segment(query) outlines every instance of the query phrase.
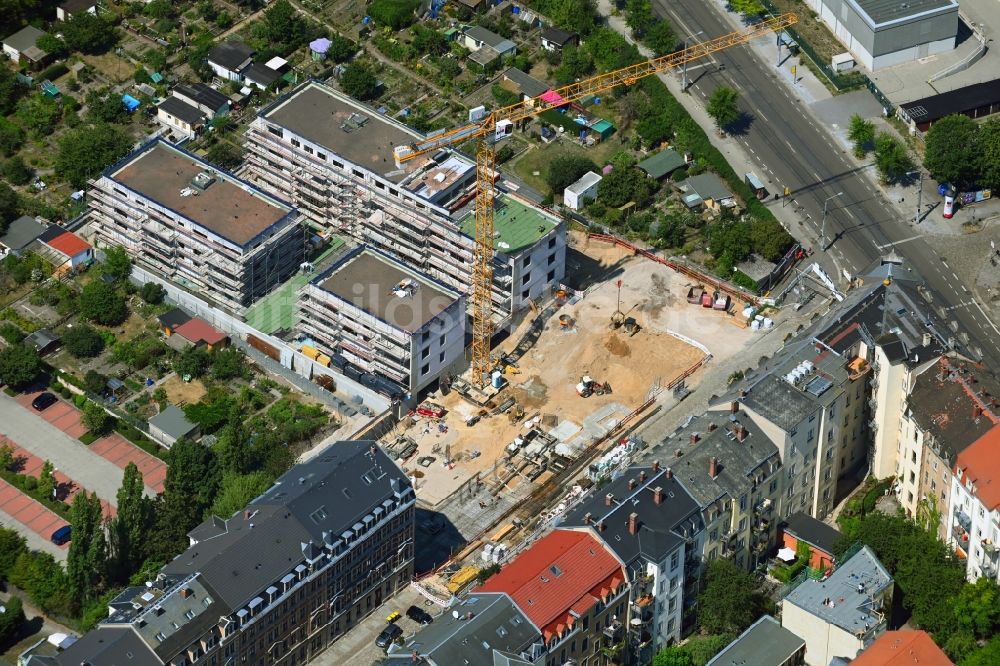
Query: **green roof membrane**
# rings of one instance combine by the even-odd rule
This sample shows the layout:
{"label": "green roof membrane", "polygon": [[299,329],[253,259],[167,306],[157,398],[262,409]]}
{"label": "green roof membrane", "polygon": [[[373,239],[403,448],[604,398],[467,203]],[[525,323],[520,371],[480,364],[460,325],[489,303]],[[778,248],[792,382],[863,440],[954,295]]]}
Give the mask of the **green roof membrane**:
{"label": "green roof membrane", "polygon": [[[505,254],[512,255],[532,246],[547,234],[558,226],[558,221],[536,208],[524,204],[507,196],[502,195],[495,200],[494,226],[495,238],[494,249]],[[462,232],[475,239],[475,215],[471,209],[460,221]]]}

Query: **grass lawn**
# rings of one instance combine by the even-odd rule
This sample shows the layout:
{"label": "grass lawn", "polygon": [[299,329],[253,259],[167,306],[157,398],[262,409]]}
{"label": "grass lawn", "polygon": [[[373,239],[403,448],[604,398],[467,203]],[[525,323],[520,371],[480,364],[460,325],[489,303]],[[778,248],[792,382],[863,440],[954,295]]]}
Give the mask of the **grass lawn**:
{"label": "grass lawn", "polygon": [[125,59],[117,55],[112,50],[107,53],[99,55],[80,55],[80,59],[93,67],[108,79],[118,83],[132,78],[135,72],[135,66]]}
{"label": "grass lawn", "polygon": [[575,142],[560,139],[549,144],[541,144],[533,143],[531,148],[524,154],[510,163],[514,172],[532,187],[542,193],[547,193],[550,189],[545,181],[548,165],[554,160],[560,157],[570,155],[580,155],[586,157],[601,167],[612,155],[622,148],[614,135],[610,140],[596,145],[591,148],[586,148]]}

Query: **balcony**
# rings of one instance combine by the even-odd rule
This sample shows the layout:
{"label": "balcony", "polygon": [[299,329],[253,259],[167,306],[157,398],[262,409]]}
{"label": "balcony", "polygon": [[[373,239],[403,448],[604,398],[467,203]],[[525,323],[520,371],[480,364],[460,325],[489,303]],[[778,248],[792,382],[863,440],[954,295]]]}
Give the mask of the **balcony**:
{"label": "balcony", "polygon": [[770,527],[770,520],[762,518],[755,522],[754,526],[754,530],[758,532],[765,532],[769,531]]}
{"label": "balcony", "polygon": [[620,621],[615,621],[603,629],[603,634],[609,641],[616,642],[621,639],[623,631],[623,626]]}
{"label": "balcony", "polygon": [[850,381],[856,381],[860,379],[870,372],[871,366],[865,358],[857,357],[848,363],[847,367]]}
{"label": "balcony", "polygon": [[997,544],[989,540],[984,540],[982,543],[982,547],[984,551],[988,556],[995,556],[1000,549]]}
{"label": "balcony", "polygon": [[654,602],[654,598],[652,594],[645,594],[637,599],[633,604],[639,607],[642,608],[649,606]]}
{"label": "balcony", "polygon": [[758,515],[766,514],[770,513],[772,507],[772,503],[770,498],[764,498],[754,506],[754,513]]}

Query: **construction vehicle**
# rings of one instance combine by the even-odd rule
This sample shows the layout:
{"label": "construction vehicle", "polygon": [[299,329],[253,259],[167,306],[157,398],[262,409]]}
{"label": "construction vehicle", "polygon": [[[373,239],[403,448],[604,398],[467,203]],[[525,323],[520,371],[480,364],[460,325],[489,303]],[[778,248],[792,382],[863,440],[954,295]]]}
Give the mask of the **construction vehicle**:
{"label": "construction vehicle", "polygon": [[525,417],[525,413],[524,409],[519,403],[515,403],[514,405],[508,413],[508,419],[511,424],[515,424]]}
{"label": "construction vehicle", "polygon": [[416,413],[417,415],[429,418],[441,418],[446,412],[445,408],[438,404],[428,401],[426,401],[419,404],[416,409]]}
{"label": "construction vehicle", "polygon": [[586,398],[592,395],[603,395],[611,393],[611,388],[608,382],[599,382],[588,376],[584,375],[576,387],[577,394],[582,397]]}
{"label": "construction vehicle", "polygon": [[470,124],[431,134],[411,144],[395,147],[393,157],[398,169],[403,163],[427,155],[432,155],[447,147],[476,140],[476,169],[477,177],[474,209],[475,225],[471,299],[473,314],[471,383],[480,389],[488,383],[491,369],[493,258],[496,239],[494,231],[494,189],[497,176],[494,144],[511,135],[518,124],[546,112],[623,85],[631,85],[649,76],[659,74],[730,47],[747,43],[758,37],[787,28],[797,23],[797,16],[790,13],[766,19],[753,25],[717,38],[697,43],[673,53],[592,77],[546,92],[547,101],[538,97],[472,116]]}

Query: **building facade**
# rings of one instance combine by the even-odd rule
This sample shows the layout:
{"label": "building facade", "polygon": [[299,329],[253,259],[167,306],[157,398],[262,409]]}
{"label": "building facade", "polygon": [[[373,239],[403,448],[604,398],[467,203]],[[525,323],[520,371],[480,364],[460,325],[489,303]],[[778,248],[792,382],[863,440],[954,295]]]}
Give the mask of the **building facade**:
{"label": "building facade", "polygon": [[965,561],[967,577],[972,582],[982,576],[997,581],[1000,558],[1000,463],[997,454],[1000,449],[1000,425],[994,425],[990,430],[959,454],[952,478],[949,514],[946,524],[948,543],[952,545],[961,560]]}
{"label": "building facade", "polygon": [[298,330],[320,349],[333,357],[335,366],[345,367],[341,359],[367,372],[378,373],[414,394],[435,380],[443,371],[464,358],[465,325],[466,321],[464,296],[374,250],[357,248],[300,290],[298,305]]}
{"label": "building facade", "polygon": [[191,532],[189,549],[166,565],[153,582],[126,590],[109,604],[109,617],[56,657],[30,657],[29,666],[67,666],[132,663],[153,665],[230,664],[301,665],[309,662],[397,591],[408,585],[413,575],[415,494],[406,475],[372,441],[344,441],[335,443],[311,461],[292,468],[244,510],[228,518],[213,517]]}
{"label": "building facade", "polygon": [[89,201],[97,245],[105,247],[120,245],[140,265],[185,288],[197,293],[228,312],[240,314],[254,301],[298,271],[305,255],[305,234],[294,208],[192,155],[159,139],[141,147],[91,182]]}
{"label": "building facade", "polygon": [[[295,203],[319,234],[336,232],[381,251],[456,291],[466,292],[471,282],[475,219],[471,208],[476,184],[474,163],[448,150],[395,165],[395,149],[418,140],[419,133],[318,82],[310,81],[261,110],[246,133],[247,177],[267,191]],[[500,326],[563,278],[565,270],[565,226],[563,221],[504,188],[501,181],[495,202],[494,319]],[[318,124],[315,118],[330,119]]]}

